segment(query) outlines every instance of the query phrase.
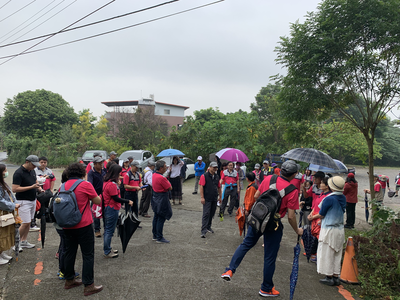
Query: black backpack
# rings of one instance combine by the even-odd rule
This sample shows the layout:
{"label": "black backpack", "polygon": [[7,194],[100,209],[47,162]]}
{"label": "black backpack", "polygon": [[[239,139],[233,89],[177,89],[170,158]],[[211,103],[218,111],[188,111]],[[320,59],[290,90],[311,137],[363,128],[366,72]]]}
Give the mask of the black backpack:
{"label": "black backpack", "polygon": [[280,208],[281,204],[282,198],[296,189],[296,188],[292,183],[284,189],[279,192],[276,188],[276,182],[279,175],[272,175],[270,180],[270,184],[269,189],[262,194],[260,196],[254,204],[248,218],[249,225],[259,232],[263,233],[266,231],[270,231],[277,230],[279,226],[279,222],[281,217],[279,213]]}

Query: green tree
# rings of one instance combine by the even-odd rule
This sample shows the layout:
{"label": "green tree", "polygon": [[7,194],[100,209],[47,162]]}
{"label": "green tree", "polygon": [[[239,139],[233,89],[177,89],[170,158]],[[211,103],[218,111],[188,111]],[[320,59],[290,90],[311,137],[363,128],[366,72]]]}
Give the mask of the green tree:
{"label": "green tree", "polygon": [[[387,111],[397,106],[399,102],[400,84],[400,40],[398,36],[400,29],[400,0],[325,0],[318,6],[318,10],[308,14],[303,25],[297,22],[291,25],[291,37],[282,37],[279,46],[275,49],[278,55],[277,62],[287,68],[287,75],[280,79],[283,86],[279,99],[285,110],[285,115],[288,120],[300,121],[306,119],[326,119],[334,109],[339,112],[362,133],[368,146],[368,156],[371,192],[373,189],[373,166],[375,131]],[[351,104],[355,106],[361,117],[355,117],[346,108]]]}
{"label": "green tree", "polygon": [[30,137],[35,138],[48,137],[49,139],[56,138],[64,126],[69,126],[77,121],[77,116],[73,109],[68,102],[63,99],[61,95],[49,91],[43,90],[29,91],[23,92],[6,101],[4,109],[4,116],[1,121],[3,129],[6,133],[12,133],[20,137]]}

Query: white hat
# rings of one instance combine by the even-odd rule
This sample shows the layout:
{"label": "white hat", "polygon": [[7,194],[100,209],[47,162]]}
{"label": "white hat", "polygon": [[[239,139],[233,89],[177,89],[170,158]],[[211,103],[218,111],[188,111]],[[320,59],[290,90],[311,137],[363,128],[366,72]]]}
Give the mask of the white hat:
{"label": "white hat", "polygon": [[197,159],[199,161],[203,160],[202,159],[202,156],[198,156]]}
{"label": "white hat", "polygon": [[344,191],[344,187],[345,183],[344,179],[339,176],[334,176],[336,177],[329,178],[328,181],[328,185],[332,191],[337,191],[342,192]]}

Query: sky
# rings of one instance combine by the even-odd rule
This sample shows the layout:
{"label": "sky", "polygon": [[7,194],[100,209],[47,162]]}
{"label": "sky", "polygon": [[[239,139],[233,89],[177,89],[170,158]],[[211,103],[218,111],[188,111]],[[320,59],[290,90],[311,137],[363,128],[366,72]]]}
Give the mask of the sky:
{"label": "sky", "polygon": [[[155,101],[187,106],[186,115],[191,115],[194,111],[211,107],[217,108],[224,113],[242,110],[249,111],[250,105],[261,88],[270,82],[270,75],[285,74],[285,69],[275,63],[276,55],[274,48],[278,46],[279,38],[290,34],[290,24],[297,21],[302,22],[307,12],[315,11],[320,1],[312,0],[226,0],[209,6],[106,35],[34,53],[18,56],[11,60],[0,59],[0,103],[1,113],[7,99],[27,90],[45,89],[61,95],[77,112],[87,108],[97,117],[111,109],[100,103],[104,101],[138,100],[153,94]],[[18,41],[60,31],[106,4],[111,0],[0,0],[0,53],[1,57],[21,53],[45,38],[6,47],[1,47],[13,41]],[[67,42],[146,21],[209,3],[214,0],[181,0],[163,6],[100,24],[55,35],[30,50],[34,50]],[[169,0],[117,0],[70,27],[79,26],[152,6]]]}

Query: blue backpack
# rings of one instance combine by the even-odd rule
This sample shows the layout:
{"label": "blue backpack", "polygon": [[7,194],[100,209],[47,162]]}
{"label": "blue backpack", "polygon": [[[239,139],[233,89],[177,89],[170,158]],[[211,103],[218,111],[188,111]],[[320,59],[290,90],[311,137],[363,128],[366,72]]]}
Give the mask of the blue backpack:
{"label": "blue backpack", "polygon": [[69,190],[65,190],[65,183],[63,183],[57,197],[53,202],[53,213],[57,224],[61,227],[65,228],[69,228],[74,226],[78,224],[81,220],[83,214],[87,206],[87,203],[82,213],[80,212],[74,191],[77,186],[84,180],[78,179],[71,187]]}

